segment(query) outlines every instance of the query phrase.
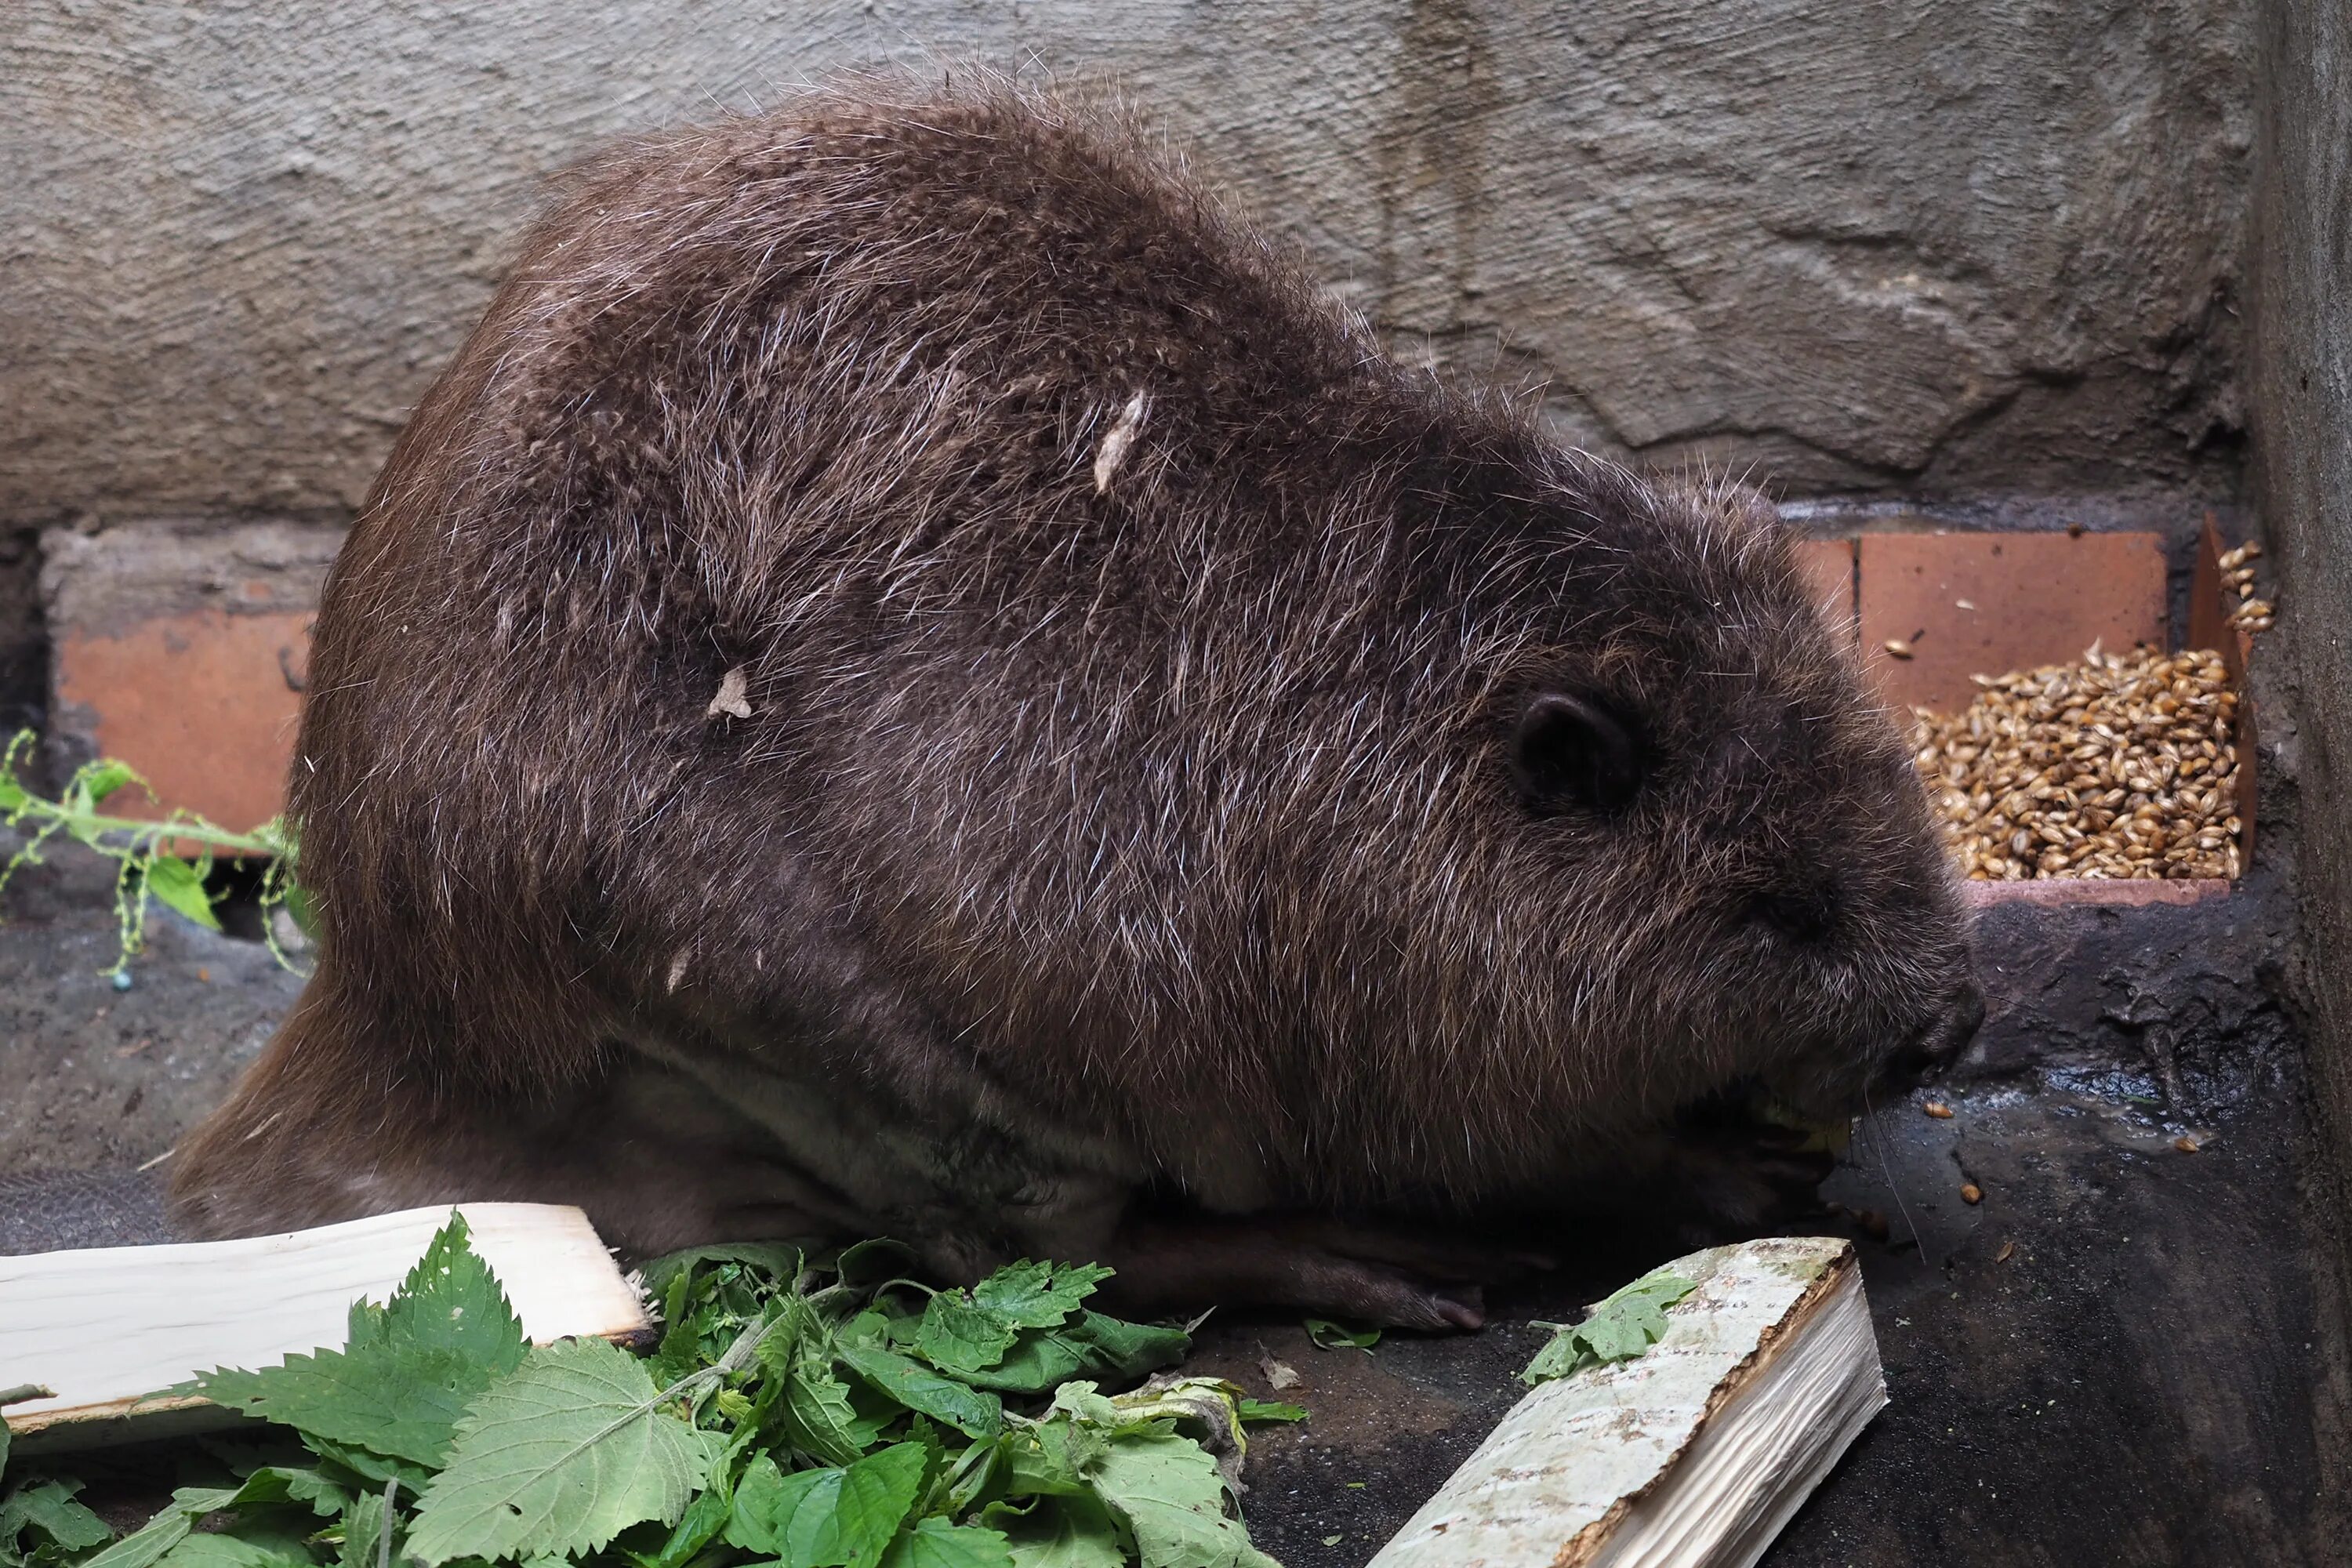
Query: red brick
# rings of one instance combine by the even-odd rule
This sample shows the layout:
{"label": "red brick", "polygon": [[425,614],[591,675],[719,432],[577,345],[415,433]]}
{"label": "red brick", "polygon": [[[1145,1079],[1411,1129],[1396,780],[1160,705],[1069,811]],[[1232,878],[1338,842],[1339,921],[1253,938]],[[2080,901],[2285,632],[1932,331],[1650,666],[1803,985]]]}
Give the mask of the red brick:
{"label": "red brick", "polygon": [[[2158,535],[2148,533],[1866,533],[1860,539],[1858,597],[1863,653],[1885,697],[1899,708],[1916,704],[1948,710],[1965,706],[1976,691],[1969,677],[2076,660],[2095,641],[2116,652],[2139,642],[2164,645],[2167,566]],[[1913,657],[1897,659],[1884,646],[1891,639],[1909,645]]]}
{"label": "red brick", "polygon": [[1853,539],[1820,540],[1811,539],[1799,542],[1795,550],[1801,573],[1812,588],[1817,602],[1832,623],[1852,636],[1855,624],[1855,542]]}
{"label": "red brick", "polygon": [[104,634],[68,628],[54,645],[55,691],[60,704],[79,707],[78,729],[105,755],[123,760],[149,779],[160,805],[127,790],[110,799],[108,810],[123,816],[153,816],[184,806],[239,832],[266,821],[280,812],[300,701],[299,689],[308,655],[308,614],[236,614],[207,609],[152,617]]}

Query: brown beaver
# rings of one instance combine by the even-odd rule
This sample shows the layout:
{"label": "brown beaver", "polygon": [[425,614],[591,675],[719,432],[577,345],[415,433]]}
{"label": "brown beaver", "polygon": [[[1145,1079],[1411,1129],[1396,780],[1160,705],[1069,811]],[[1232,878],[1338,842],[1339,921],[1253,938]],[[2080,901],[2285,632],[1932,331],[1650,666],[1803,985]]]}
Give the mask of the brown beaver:
{"label": "brown beaver", "polygon": [[1769,508],[1727,486],[1654,483],[1547,441],[1528,409],[1398,364],[1282,250],[1234,220],[1123,120],[997,86],[939,94],[866,81],[758,117],[635,144],[580,173],[400,439],[326,585],[291,790],[320,956],[299,1005],[234,1097],[179,1153],[178,1212],[201,1233],[254,1232],[461,1197],[573,1200],[632,1252],[724,1237],[890,1232],[957,1277],[1022,1253],[1119,1264],[1134,1302],[1245,1297],[1432,1327],[1478,1319],[1437,1248],[1317,1216],[1455,1214],[1659,1163],[1675,1108],[1743,1079],[1823,1113],[1844,1113],[1871,1079],[1945,1056],[1974,1025],[1964,924],[1902,741],[1811,601]]}

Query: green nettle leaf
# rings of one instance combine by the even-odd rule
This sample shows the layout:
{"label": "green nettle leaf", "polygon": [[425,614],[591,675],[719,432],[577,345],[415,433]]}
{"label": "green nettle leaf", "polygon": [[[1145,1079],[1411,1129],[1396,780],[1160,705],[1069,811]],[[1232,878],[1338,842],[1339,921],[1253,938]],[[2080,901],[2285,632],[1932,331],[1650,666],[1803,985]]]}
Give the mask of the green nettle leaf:
{"label": "green nettle leaf", "polygon": [[767,1275],[777,1284],[788,1284],[801,1270],[803,1257],[799,1248],[784,1245],[756,1243],[727,1243],[705,1246],[667,1254],[645,1265],[642,1271],[646,1291],[656,1299],[665,1297],[674,1279],[714,1265],[731,1263],[748,1266]]}
{"label": "green nettle leaf", "polygon": [[1014,1568],[1006,1536],[990,1528],[954,1524],[936,1517],[924,1519],[894,1539],[882,1560],[882,1568]]}
{"label": "green nettle leaf", "polygon": [[379,1321],[385,1343],[457,1352],[500,1375],[520,1368],[529,1347],[520,1322],[489,1266],[469,1247],[470,1232],[462,1215],[454,1212],[383,1310]]}
{"label": "green nettle leaf", "polygon": [[696,1495],[658,1552],[640,1560],[649,1568],[683,1568],[714,1540],[719,1538],[731,1521],[734,1504],[733,1491],[720,1483],[724,1479],[719,1468],[713,1468],[712,1484]]}
{"label": "green nettle leaf", "polygon": [[1056,1390],[1049,1408],[1049,1413],[1068,1415],[1074,1421],[1100,1426],[1114,1427],[1121,1423],[1121,1412],[1110,1396],[1102,1394],[1097,1383],[1081,1380],[1068,1383]]}
{"label": "green nettle leaf", "polygon": [[1254,1398],[1243,1397],[1236,1402],[1236,1414],[1243,1423],[1295,1423],[1307,1420],[1309,1414],[1307,1409],[1296,1404],[1260,1401]]}
{"label": "green nettle leaf", "polygon": [[341,1542],[337,1561],[338,1568],[378,1568],[386,1511],[385,1499],[381,1492],[363,1492],[355,1496],[343,1516]]}
{"label": "green nettle leaf", "polygon": [[952,1372],[979,1372],[998,1364],[1019,1335],[1019,1326],[993,1310],[975,1304],[960,1291],[943,1290],[930,1300],[924,1311],[916,1342],[922,1355],[940,1369]]}
{"label": "green nettle leaf", "polygon": [[1553,1336],[1517,1376],[1531,1386],[1565,1377],[1595,1363],[1571,1328],[1559,1327]]}
{"label": "green nettle leaf", "polygon": [[785,1432],[795,1447],[832,1465],[845,1465],[855,1462],[873,1442],[882,1425],[860,1415],[852,1404],[849,1389],[828,1366],[811,1357],[796,1358],[786,1378],[782,1415]]}
{"label": "green nettle leaf", "polygon": [[299,1541],[291,1538],[252,1540],[229,1531],[192,1533],[176,1544],[159,1561],[163,1568],[310,1568],[314,1561]]}
{"label": "green nettle leaf", "polygon": [[662,1294],[667,1329],[654,1360],[656,1380],[667,1385],[716,1362],[748,1329],[765,1329],[781,1319],[792,1319],[792,1327],[755,1342],[761,1363],[780,1373],[792,1355],[794,1340],[808,1329],[809,1316],[804,1299],[761,1283],[750,1266],[722,1259],[712,1268],[673,1271]]}
{"label": "green nettle leaf", "polygon": [[1099,1377],[1135,1378],[1181,1361],[1190,1349],[1190,1335],[1181,1329],[1130,1322],[1088,1310],[1083,1313],[1068,1333],[1086,1348],[1087,1369]]}
{"label": "green nettle leaf", "polygon": [[140,1531],[117,1542],[83,1563],[78,1568],[149,1568],[188,1536],[196,1519],[240,1501],[244,1488],[225,1489],[180,1489],[173,1493],[173,1500]]}
{"label": "green nettle leaf", "polygon": [[[384,1308],[356,1302],[351,1313],[347,1349],[289,1356],[281,1366],[257,1372],[217,1370],[194,1379],[193,1389],[221,1405],[289,1426],[329,1445],[347,1445],[417,1466],[436,1468],[447,1454],[453,1431],[472,1400],[520,1363],[525,1344],[519,1322],[487,1265],[471,1252],[463,1218],[453,1215]],[[375,1467],[352,1465],[371,1480],[389,1479]],[[347,1455],[321,1447],[321,1451],[341,1461]],[[414,1470],[402,1479],[422,1481]]]}
{"label": "green nettle leaf", "polygon": [[923,1479],[926,1456],[920,1444],[902,1443],[886,1447],[838,1471],[817,1472],[822,1479],[799,1494],[790,1519],[778,1520],[775,1533],[782,1545],[783,1560],[793,1568],[876,1568],[913,1507]]}
{"label": "green nettle leaf", "polygon": [[[772,1556],[781,1555],[782,1546],[774,1533],[774,1521],[788,1516],[797,1505],[798,1489],[787,1498],[784,1476],[775,1459],[768,1454],[759,1454],[749,1462],[735,1485],[729,1519],[720,1535],[729,1545]],[[809,1479],[810,1485],[822,1471],[799,1471],[793,1479]]]}
{"label": "green nettle leaf", "polygon": [[110,795],[135,780],[137,775],[128,764],[110,759],[105,759],[79,770],[70,791],[79,800],[85,800],[91,805],[101,804]]}
{"label": "green nettle leaf", "polygon": [[982,1510],[982,1522],[1003,1531],[1014,1568],[1125,1568],[1129,1558],[1120,1542],[1118,1523],[1102,1501],[1088,1492],[1072,1496],[1046,1498],[1022,1510],[999,1503]]}
{"label": "green nettle leaf", "polygon": [[145,886],[148,892],[173,910],[207,929],[218,931],[222,928],[196,865],[171,855],[159,855],[146,863]]}
{"label": "green nettle leaf", "polygon": [[1312,1344],[1324,1351],[1354,1348],[1368,1352],[1380,1342],[1381,1331],[1379,1328],[1352,1328],[1329,1320],[1310,1317],[1302,1322]]}
{"label": "green nettle leaf", "polygon": [[653,1358],[654,1376],[666,1386],[690,1373],[699,1363],[699,1337],[696,1324],[690,1320],[691,1268],[682,1268],[667,1274],[666,1283],[656,1287],[650,1273],[646,1277],[648,1298],[659,1303],[665,1331]]}
{"label": "green nettle leaf", "polygon": [[835,1348],[839,1360],[877,1390],[911,1410],[944,1423],[974,1438],[987,1441],[997,1436],[1002,1426],[1002,1401],[995,1395],[944,1377],[911,1359],[874,1345],[841,1344]]}
{"label": "green nettle leaf", "polygon": [[411,1461],[382,1456],[359,1446],[336,1442],[311,1432],[301,1433],[302,1444],[315,1454],[380,1489],[385,1482],[397,1480],[412,1496],[421,1492],[432,1477],[432,1469]]}
{"label": "green nettle leaf", "polygon": [[456,1354],[377,1347],[353,1354],[327,1351],[288,1357],[282,1366],[256,1373],[218,1370],[195,1379],[195,1391],[218,1403],[263,1419],[278,1421],[335,1443],[348,1444],[430,1468],[441,1462],[469,1400],[488,1385],[492,1374]]}
{"label": "green nettle leaf", "polygon": [[80,1568],[148,1568],[190,1534],[194,1521],[189,1514],[175,1507],[163,1509],[145,1526],[87,1560]]}
{"label": "green nettle leaf", "polygon": [[467,1555],[489,1560],[595,1550],[630,1525],[648,1521],[675,1524],[724,1446],[718,1435],[700,1432],[657,1405],[660,1395],[642,1362],[604,1341],[572,1340],[529,1352],[520,1369],[480,1395],[458,1426],[446,1468],[425,1490],[407,1546],[410,1554],[430,1566]]}
{"label": "green nettle leaf", "polygon": [[[856,1314],[835,1330],[835,1344],[851,1343],[888,1347],[892,1344],[893,1319],[880,1310],[868,1309]],[[919,1318],[895,1320],[908,1324],[903,1337],[910,1345]]]}
{"label": "green nettle leaf", "polygon": [[1004,1492],[1011,1497],[1059,1496],[1091,1496],[1082,1470],[1098,1453],[1104,1442],[1098,1434],[1064,1422],[1049,1422],[1012,1431],[1001,1441],[998,1451],[1004,1475]]}
{"label": "green nettle leaf", "polygon": [[954,1377],[975,1387],[1013,1394],[1045,1394],[1080,1375],[1125,1381],[1181,1362],[1190,1346],[1190,1336],[1180,1329],[1129,1322],[1083,1310],[1076,1320],[1056,1330],[1024,1331],[998,1365],[976,1371],[955,1371]]}
{"label": "green nettle leaf", "polygon": [[1696,1289],[1695,1282],[1660,1270],[1639,1279],[1609,1297],[1580,1325],[1552,1325],[1555,1334],[1518,1376],[1531,1385],[1570,1375],[1587,1367],[1637,1358],[1665,1333],[1668,1326],[1666,1310]]}
{"label": "green nettle leaf", "polygon": [[[79,1552],[110,1540],[113,1531],[89,1510],[73,1499],[80,1485],[77,1482],[48,1480],[22,1485],[0,1502],[0,1562],[18,1563],[44,1548],[68,1553]],[[28,1545],[24,1539],[29,1533],[36,1537]]]}
{"label": "green nettle leaf", "polygon": [[267,1472],[285,1487],[286,1500],[306,1504],[319,1516],[330,1518],[344,1513],[353,1501],[352,1490],[319,1469],[271,1467],[265,1472],[256,1471],[257,1478]]}
{"label": "green nettle leaf", "polygon": [[1054,1265],[1024,1259],[1002,1269],[974,1286],[971,1293],[973,1302],[1021,1328],[1052,1328],[1059,1326],[1114,1270],[1096,1265]]}
{"label": "green nettle leaf", "polygon": [[305,935],[316,937],[317,927],[307,891],[298,885],[288,883],[283,885],[283,904],[298,927]]}
{"label": "green nettle leaf", "polygon": [[[223,1489],[184,1488],[175,1491],[172,1501],[142,1529],[79,1563],[77,1568],[144,1568],[168,1558],[184,1564],[177,1551],[190,1536],[194,1521],[208,1514],[243,1507],[307,1501],[321,1512],[331,1484],[314,1472],[266,1466],[250,1473],[238,1487]],[[247,1545],[272,1553],[270,1561],[310,1561],[298,1538],[276,1536],[256,1526]]]}
{"label": "green nettle leaf", "polygon": [[820,1534],[838,1509],[845,1471],[838,1467],[795,1472],[785,1478],[773,1497],[769,1531],[772,1552],[793,1568],[817,1561],[812,1554],[823,1545],[838,1545],[831,1536],[820,1542]]}
{"label": "green nettle leaf", "polygon": [[1226,1489],[1214,1459],[1195,1442],[1170,1433],[1145,1431],[1115,1436],[1087,1472],[1102,1500],[1126,1522],[1144,1568],[1236,1568],[1254,1560],[1244,1526],[1225,1513]]}
{"label": "green nettle leaf", "polygon": [[[1651,1325],[1629,1313],[1612,1318],[1599,1318],[1583,1327],[1578,1335],[1597,1361],[1607,1363],[1638,1356],[1657,1336],[1650,1331]],[[1656,1318],[1656,1331],[1662,1334],[1664,1321],[1662,1314]]]}
{"label": "green nettle leaf", "polygon": [[981,1371],[958,1371],[953,1375],[972,1387],[1018,1394],[1045,1394],[1062,1383],[1089,1371],[1091,1346],[1061,1331],[1024,1333],[999,1364]]}
{"label": "green nettle leaf", "polygon": [[[793,1297],[771,1319],[771,1331],[765,1332],[756,1345],[756,1361],[770,1378],[782,1379],[793,1365],[804,1362],[823,1363],[826,1356],[824,1334],[817,1318],[803,1298]],[[778,1321],[784,1325],[779,1329],[772,1326]]]}

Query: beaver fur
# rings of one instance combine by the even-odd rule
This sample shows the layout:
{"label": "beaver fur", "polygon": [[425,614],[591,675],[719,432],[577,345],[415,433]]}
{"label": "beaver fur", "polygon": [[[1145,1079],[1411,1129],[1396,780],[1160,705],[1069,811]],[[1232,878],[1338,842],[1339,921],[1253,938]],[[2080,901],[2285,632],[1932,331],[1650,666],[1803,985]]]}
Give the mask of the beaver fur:
{"label": "beaver fur", "polygon": [[572,1200],[632,1252],[729,1237],[893,1233],[959,1278],[1022,1253],[1118,1263],[1137,1300],[1241,1296],[1421,1325],[1475,1322],[1478,1304],[1428,1252],[1327,1215],[1455,1214],[1654,1165],[1675,1109],[1743,1079],[1840,1115],[1874,1078],[1949,1053],[1972,1005],[1964,922],[1903,742],[1815,605],[1769,507],[1733,486],[1651,480],[1548,441],[1529,408],[1399,363],[1282,248],[1234,219],[1127,119],[995,84],[950,92],[866,79],[752,117],[630,144],[578,173],[399,440],[325,586],[290,795],[319,939],[317,973],[276,1040],[175,1162],[177,1213],[199,1233],[253,1233],[456,1198]]}

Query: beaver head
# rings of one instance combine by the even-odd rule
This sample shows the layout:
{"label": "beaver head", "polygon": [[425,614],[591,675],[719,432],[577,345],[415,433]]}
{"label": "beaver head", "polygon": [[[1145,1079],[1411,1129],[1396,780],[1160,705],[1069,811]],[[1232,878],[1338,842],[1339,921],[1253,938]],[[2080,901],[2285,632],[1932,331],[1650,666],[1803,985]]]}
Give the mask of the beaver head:
{"label": "beaver head", "polygon": [[1956,1054],[1981,1020],[1964,910],[1902,732],[1864,683],[1847,605],[1827,605],[1799,566],[1794,536],[1754,492],[1723,483],[1652,479],[1533,442],[1501,459],[1437,461],[1399,488],[1422,598],[1389,606],[1390,668],[1400,689],[1452,687],[1453,700],[1405,700],[1296,716],[1323,752],[1313,765],[1354,812],[1346,851],[1317,856],[1307,948],[1351,955],[1342,975],[1325,978],[1368,1060],[1402,1061],[1410,1105],[1335,1093],[1344,1126],[1373,1129],[1370,1175],[1443,1169],[1439,1188],[1534,1180],[1609,1161],[1696,1105],[1761,1086],[1785,1112],[1828,1123],[1889,1098]]}
{"label": "beaver head", "polygon": [[1581,569],[1572,616],[1528,614],[1545,631],[1510,650],[1485,721],[1496,757],[1486,814],[1497,851],[1512,860],[1513,916],[1559,933],[1559,985],[1581,1027],[1613,1037],[1612,1059],[1654,1067],[1658,1096],[1685,1098],[1751,1078],[1809,1119],[1836,1119],[1904,1089],[1958,1053],[1983,1016],[1956,888],[1902,734],[1864,686],[1846,605],[1827,604],[1797,566],[1792,539],[1759,498],[1722,485],[1653,485],[1608,475],[1614,548]]}

